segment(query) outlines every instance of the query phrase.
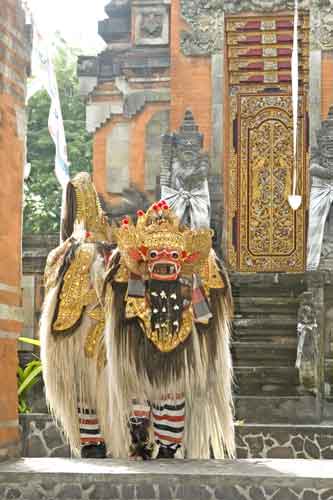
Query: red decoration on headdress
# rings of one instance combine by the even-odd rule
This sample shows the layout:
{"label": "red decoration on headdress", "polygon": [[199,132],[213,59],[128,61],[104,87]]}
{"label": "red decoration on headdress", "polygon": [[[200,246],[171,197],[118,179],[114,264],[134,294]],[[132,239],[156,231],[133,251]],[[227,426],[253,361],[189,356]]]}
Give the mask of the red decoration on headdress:
{"label": "red decoration on headdress", "polygon": [[91,237],[92,235],[92,233],[88,231],[86,231],[85,236],[87,238]]}
{"label": "red decoration on headdress", "polygon": [[158,203],[154,203],[152,207],[152,208],[154,211],[158,211],[159,207]]}
{"label": "red decoration on headdress", "polygon": [[128,253],[132,259],[138,262],[142,260],[142,255],[139,250],[134,248],[130,248],[128,251]]}
{"label": "red decoration on headdress", "polygon": [[129,224],[129,219],[130,218],[126,217],[122,220],[121,224],[122,222],[122,225],[126,225],[125,226]]}
{"label": "red decoration on headdress", "polygon": [[145,212],[142,210],[138,210],[137,212],[137,216],[140,217],[145,215]]}
{"label": "red decoration on headdress", "polygon": [[196,262],[199,258],[200,256],[200,252],[197,251],[192,254],[188,255],[185,259],[185,262],[188,264],[192,264]]}
{"label": "red decoration on headdress", "polygon": [[142,255],[146,256],[148,252],[148,248],[146,246],[142,245],[140,247],[140,251]]}

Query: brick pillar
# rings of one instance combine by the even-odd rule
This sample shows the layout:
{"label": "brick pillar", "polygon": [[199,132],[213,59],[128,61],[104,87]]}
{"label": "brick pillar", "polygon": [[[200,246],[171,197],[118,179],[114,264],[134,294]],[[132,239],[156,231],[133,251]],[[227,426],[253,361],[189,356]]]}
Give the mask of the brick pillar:
{"label": "brick pillar", "polygon": [[21,331],[23,317],[21,303],[21,244],[23,167],[25,159],[25,90],[27,69],[30,57],[25,31],[25,19],[20,0],[1,0],[0,17],[0,162],[1,179],[0,186],[0,381],[0,458],[19,454],[19,437],[17,406],[17,383],[16,379],[17,361],[17,338]]}
{"label": "brick pillar", "polygon": [[211,59],[209,56],[205,57],[187,57],[181,52],[180,39],[181,31],[190,29],[181,16],[180,0],[173,0],[171,3],[171,20],[170,24],[171,34],[170,42],[171,64],[171,109],[170,130],[174,131],[180,127],[187,108],[191,109],[200,131],[204,136],[204,150],[210,151],[212,131],[212,91],[211,68]]}

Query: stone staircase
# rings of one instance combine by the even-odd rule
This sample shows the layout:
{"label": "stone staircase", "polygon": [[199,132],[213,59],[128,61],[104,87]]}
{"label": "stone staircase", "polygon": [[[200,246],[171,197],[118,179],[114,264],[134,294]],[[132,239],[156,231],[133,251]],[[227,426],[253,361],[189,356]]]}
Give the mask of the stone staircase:
{"label": "stone staircase", "polygon": [[133,462],[112,460],[73,460],[55,458],[51,459],[26,459],[0,464],[0,499],[41,500],[107,500],[272,500],[328,500],[333,498],[333,470],[330,461],[290,460],[180,461]]}
{"label": "stone staircase", "polygon": [[233,324],[233,355],[235,374],[235,388],[237,417],[247,422],[266,423],[299,423],[307,424],[320,422],[320,415],[317,399],[300,384],[298,371],[295,367],[297,348],[297,313],[300,295],[307,288],[306,275],[298,274],[241,274],[235,273],[231,276],[235,305],[235,316]]}

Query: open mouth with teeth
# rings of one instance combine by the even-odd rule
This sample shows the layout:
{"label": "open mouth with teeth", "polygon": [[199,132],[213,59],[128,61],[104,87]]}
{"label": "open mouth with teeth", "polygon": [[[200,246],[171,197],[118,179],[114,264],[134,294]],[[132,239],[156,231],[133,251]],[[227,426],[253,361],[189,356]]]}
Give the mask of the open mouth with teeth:
{"label": "open mouth with teeth", "polygon": [[153,279],[167,281],[176,280],[178,277],[180,269],[180,265],[174,262],[166,261],[160,261],[149,264],[149,271]]}

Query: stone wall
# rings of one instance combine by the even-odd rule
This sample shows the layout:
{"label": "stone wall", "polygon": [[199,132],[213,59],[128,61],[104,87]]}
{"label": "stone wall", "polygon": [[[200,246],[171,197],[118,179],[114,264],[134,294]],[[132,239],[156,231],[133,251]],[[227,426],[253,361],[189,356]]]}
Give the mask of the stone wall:
{"label": "stone wall", "polygon": [[[333,459],[333,426],[327,425],[320,426],[274,425],[258,425],[236,424],[236,432],[237,458],[242,459],[246,458],[303,459]],[[22,430],[22,456],[27,457],[70,457],[70,451],[59,428],[54,423],[50,416],[46,414],[28,414],[20,416],[20,422]]]}
{"label": "stone wall", "polygon": [[15,455],[18,449],[19,439],[17,413],[17,385],[16,376],[17,362],[16,339],[22,329],[23,319],[21,288],[21,235],[23,168],[25,160],[25,142],[26,130],[25,101],[26,79],[30,57],[30,44],[27,38],[24,13],[19,0],[2,0],[0,12],[0,158],[1,174],[0,197],[0,377],[1,381],[0,398],[0,456]]}
{"label": "stone wall", "polygon": [[70,451],[69,447],[66,443],[63,435],[61,431],[56,425],[53,420],[48,414],[44,413],[45,414],[28,414],[20,416],[20,421],[22,433],[22,456],[27,457],[70,457]]}

